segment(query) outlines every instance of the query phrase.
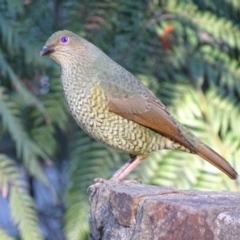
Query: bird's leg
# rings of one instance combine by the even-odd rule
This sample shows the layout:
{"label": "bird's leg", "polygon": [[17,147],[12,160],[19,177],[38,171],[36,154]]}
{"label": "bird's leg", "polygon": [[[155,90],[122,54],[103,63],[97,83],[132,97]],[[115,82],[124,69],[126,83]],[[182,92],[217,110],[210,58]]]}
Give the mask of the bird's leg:
{"label": "bird's leg", "polygon": [[135,167],[141,163],[141,162],[145,157],[140,156],[130,155],[130,159],[118,170],[115,173],[109,180],[101,179],[103,178],[98,178],[94,179],[95,184],[92,185],[88,188],[87,192],[90,193],[90,200],[96,192],[100,185],[108,181],[122,181]]}
{"label": "bird's leg", "polygon": [[137,167],[145,157],[133,155],[130,154],[130,158],[121,168],[116,171],[112,177],[108,180],[102,179],[103,178],[98,178],[94,179],[94,182],[99,183],[103,183],[107,181],[121,181],[136,167]]}
{"label": "bird's leg", "polygon": [[121,181],[136,167],[141,163],[142,159],[143,158],[134,155],[130,155],[130,159],[118,170],[115,173],[110,180],[111,181]]}

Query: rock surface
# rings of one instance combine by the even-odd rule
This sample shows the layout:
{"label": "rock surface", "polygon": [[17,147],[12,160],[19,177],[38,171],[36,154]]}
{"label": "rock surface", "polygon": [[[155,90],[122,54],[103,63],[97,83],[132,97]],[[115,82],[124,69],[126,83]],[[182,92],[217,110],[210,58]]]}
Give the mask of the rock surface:
{"label": "rock surface", "polygon": [[213,192],[191,191],[180,191],[173,189],[137,184],[111,183],[102,184],[92,199],[89,222],[90,226],[91,239],[96,240],[178,240],[240,240],[240,193],[236,192]]}

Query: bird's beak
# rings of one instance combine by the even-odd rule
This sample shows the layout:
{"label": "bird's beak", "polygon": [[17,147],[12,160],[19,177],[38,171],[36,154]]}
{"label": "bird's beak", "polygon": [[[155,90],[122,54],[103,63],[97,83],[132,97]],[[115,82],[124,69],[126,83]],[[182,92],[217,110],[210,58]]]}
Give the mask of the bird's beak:
{"label": "bird's beak", "polygon": [[54,47],[52,46],[43,46],[43,47],[40,52],[40,55],[43,56],[48,55],[54,52]]}

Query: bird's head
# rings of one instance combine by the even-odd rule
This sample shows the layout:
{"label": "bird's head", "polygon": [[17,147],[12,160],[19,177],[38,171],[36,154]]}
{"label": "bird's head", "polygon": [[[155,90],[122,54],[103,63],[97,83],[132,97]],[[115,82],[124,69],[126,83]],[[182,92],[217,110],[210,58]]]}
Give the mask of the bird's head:
{"label": "bird's head", "polygon": [[50,57],[61,65],[64,65],[64,63],[73,61],[78,55],[84,55],[84,52],[86,52],[88,47],[87,41],[75,34],[70,31],[66,30],[62,30],[64,31],[59,31],[50,36],[41,50],[40,53],[41,56],[49,55]]}

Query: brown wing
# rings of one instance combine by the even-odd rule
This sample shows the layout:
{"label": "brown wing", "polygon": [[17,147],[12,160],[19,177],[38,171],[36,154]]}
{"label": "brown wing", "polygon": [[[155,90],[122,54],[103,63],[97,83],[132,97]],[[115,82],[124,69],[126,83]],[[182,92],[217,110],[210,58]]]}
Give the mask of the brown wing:
{"label": "brown wing", "polygon": [[96,67],[97,69],[96,79],[103,90],[108,101],[108,106],[109,110],[121,116],[151,129],[181,144],[187,148],[192,152],[196,152],[194,143],[197,139],[187,129],[171,116],[164,105],[155,97],[153,93],[134,76],[119,65],[113,62],[108,59],[108,63],[110,66],[106,67],[106,63],[107,59],[105,59],[105,66],[101,60]]}
{"label": "brown wing", "polygon": [[105,94],[108,100],[108,106],[109,110],[127,119],[135,122],[151,129],[181,144],[187,148],[192,152],[196,152],[195,148],[193,143],[185,138],[186,132],[186,128],[179,124],[170,114],[165,107],[149,90],[145,89],[142,93],[137,93],[129,96],[121,97],[112,96],[111,92],[106,92]]}
{"label": "brown wing", "polygon": [[108,104],[109,110],[127,119],[134,121],[155,131],[173,140],[178,142],[187,148],[193,153],[196,153],[228,175],[230,178],[235,179],[238,177],[238,173],[234,170],[228,162],[217,153],[213,150],[204,144],[199,140],[188,130],[170,115],[165,106],[150,92],[145,96],[140,94],[134,95],[130,97],[121,98],[117,98],[111,97],[110,94],[105,95],[109,100]]}
{"label": "brown wing", "polygon": [[197,138],[186,128],[182,125],[171,115],[163,104],[155,97],[153,93],[148,90],[137,78],[120,66],[107,58],[105,64],[108,59],[109,66],[103,65],[104,61],[99,61],[97,68],[96,81],[105,93],[109,110],[121,116],[151,129],[181,144],[190,150],[191,152],[199,155],[214,165],[227,174],[230,178],[235,179],[238,175],[228,162],[213,150],[204,144]]}

